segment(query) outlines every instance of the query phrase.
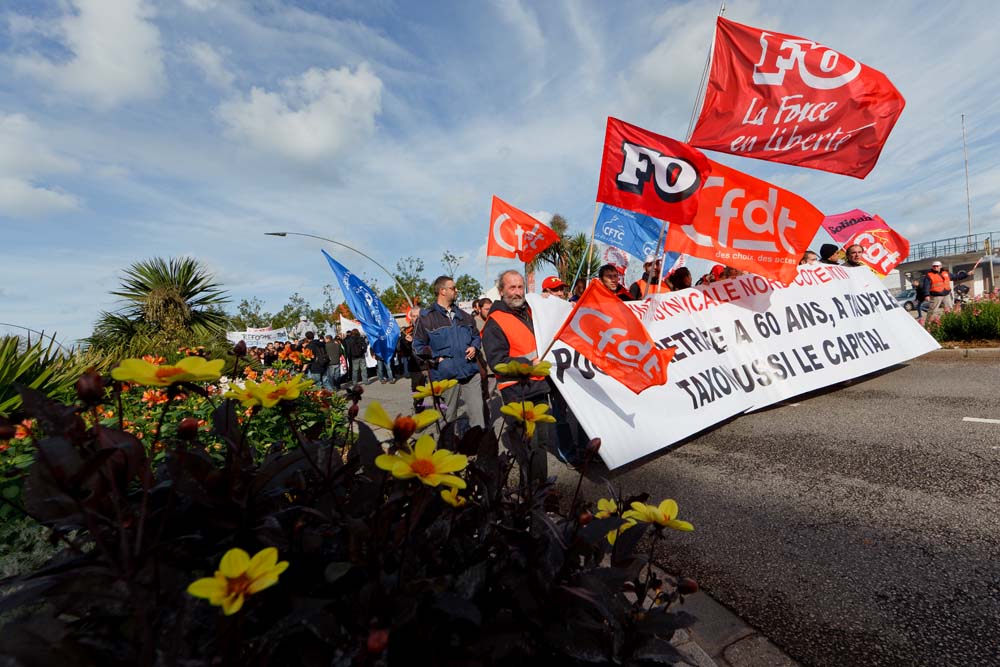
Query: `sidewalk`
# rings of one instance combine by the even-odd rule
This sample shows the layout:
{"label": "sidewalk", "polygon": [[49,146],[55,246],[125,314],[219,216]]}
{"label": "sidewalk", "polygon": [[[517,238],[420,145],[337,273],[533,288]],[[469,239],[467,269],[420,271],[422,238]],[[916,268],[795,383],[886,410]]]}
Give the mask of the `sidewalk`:
{"label": "sidewalk", "polygon": [[[685,598],[679,609],[690,613],[698,619],[690,629],[678,631],[671,642],[695,667],[799,667],[798,663],[789,657],[766,637],[706,593],[700,591]],[[362,406],[372,400],[380,402],[389,414],[410,414],[412,407],[408,380],[402,380],[394,384],[366,384]],[[577,473],[549,455],[549,472],[556,475],[558,483],[576,485]]]}

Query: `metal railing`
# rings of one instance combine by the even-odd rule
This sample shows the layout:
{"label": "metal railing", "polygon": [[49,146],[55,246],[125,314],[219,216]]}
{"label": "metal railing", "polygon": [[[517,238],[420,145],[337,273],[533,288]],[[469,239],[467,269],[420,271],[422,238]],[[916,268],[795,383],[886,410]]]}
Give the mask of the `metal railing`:
{"label": "metal railing", "polygon": [[938,258],[955,255],[978,252],[985,254],[996,252],[1000,243],[1000,232],[991,232],[960,236],[943,239],[912,245],[906,261],[916,261],[931,258]]}

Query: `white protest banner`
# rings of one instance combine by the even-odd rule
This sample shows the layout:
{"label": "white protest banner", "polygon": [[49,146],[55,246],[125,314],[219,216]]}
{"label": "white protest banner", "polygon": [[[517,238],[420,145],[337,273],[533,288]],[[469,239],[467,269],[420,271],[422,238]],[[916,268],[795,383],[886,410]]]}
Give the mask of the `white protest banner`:
{"label": "white protest banner", "polygon": [[[867,268],[816,265],[799,268],[798,276],[788,287],[752,274],[676,292],[652,295],[644,301],[629,303],[658,344],[678,350],[669,366],[668,383],[637,395],[593,367],[583,356],[559,341],[545,358],[553,363],[551,378],[588,434],[602,439],[601,458],[612,469],[667,447],[732,416],[897,364],[940,347]],[[571,309],[571,305],[559,299],[528,295],[539,349],[544,349]]]}
{"label": "white protest banner", "polygon": [[270,342],[287,341],[289,340],[288,334],[285,328],[276,329],[266,328],[249,328],[244,332],[227,332],[226,337],[229,342],[237,343],[242,340],[246,342],[248,346],[263,346]]}

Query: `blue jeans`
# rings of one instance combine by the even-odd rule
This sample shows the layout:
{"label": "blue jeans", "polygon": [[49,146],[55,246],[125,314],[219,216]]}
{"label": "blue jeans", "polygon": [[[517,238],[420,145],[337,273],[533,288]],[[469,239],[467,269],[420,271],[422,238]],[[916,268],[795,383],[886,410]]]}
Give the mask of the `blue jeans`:
{"label": "blue jeans", "polygon": [[340,367],[339,363],[335,364],[331,363],[326,372],[324,379],[327,389],[332,390],[336,389],[341,376]]}
{"label": "blue jeans", "polygon": [[324,375],[323,373],[319,373],[307,372],[306,377],[311,380],[312,380],[316,389],[320,389],[325,388]]}
{"label": "blue jeans", "polygon": [[394,378],[391,367],[390,365],[378,358],[377,363],[377,376],[380,381],[388,381],[393,382]]}

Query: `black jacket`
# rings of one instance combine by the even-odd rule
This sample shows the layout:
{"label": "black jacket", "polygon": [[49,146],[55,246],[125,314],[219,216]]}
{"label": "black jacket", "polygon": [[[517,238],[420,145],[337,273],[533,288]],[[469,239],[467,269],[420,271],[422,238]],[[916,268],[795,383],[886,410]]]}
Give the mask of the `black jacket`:
{"label": "black jacket", "polygon": [[[488,365],[495,373],[495,365],[502,363],[507,363],[511,361],[509,342],[503,330],[493,317],[493,313],[501,312],[513,314],[526,324],[530,330],[534,331],[530,308],[526,306],[518,312],[508,307],[501,299],[494,302],[482,333],[482,342]],[[526,385],[517,385],[502,390],[502,397],[504,402],[519,401],[547,394],[550,390],[550,386],[547,380],[529,380]],[[523,357],[518,357],[512,359],[529,364],[533,360]],[[503,381],[501,374],[497,373],[498,381]]]}
{"label": "black jacket", "polygon": [[308,364],[308,371],[311,373],[324,373],[330,362],[326,352],[326,347],[319,341],[314,339],[307,342],[306,347],[313,353],[313,358]]}
{"label": "black jacket", "polygon": [[346,339],[344,344],[346,356],[350,359],[364,358],[368,345],[366,338],[360,335],[351,335]]}

